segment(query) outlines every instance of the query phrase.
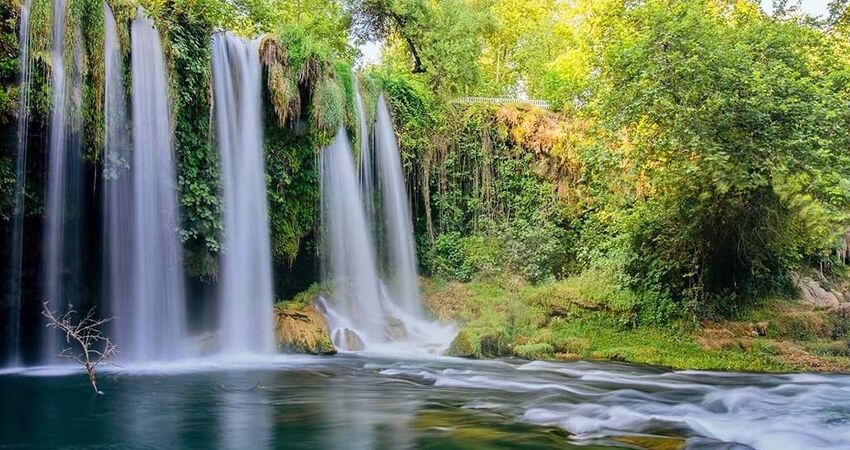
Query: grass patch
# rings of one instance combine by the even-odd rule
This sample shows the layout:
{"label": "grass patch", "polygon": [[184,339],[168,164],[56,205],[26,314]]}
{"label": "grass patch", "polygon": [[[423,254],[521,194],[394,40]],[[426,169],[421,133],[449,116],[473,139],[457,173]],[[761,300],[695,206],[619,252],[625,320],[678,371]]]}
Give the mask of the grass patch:
{"label": "grass patch", "polygon": [[776,299],[764,301],[740,313],[735,320],[698,323],[682,320],[672,321],[662,325],[639,325],[636,316],[638,301],[633,293],[620,288],[601,272],[589,271],[581,275],[556,282],[533,285],[511,277],[472,281],[468,283],[422,280],[426,303],[439,319],[458,321],[463,327],[464,350],[455,353],[461,356],[481,357],[516,356],[528,359],[603,359],[684,369],[777,372],[812,370],[819,371],[850,371],[850,351],[847,319],[838,313],[819,311],[791,299]]}

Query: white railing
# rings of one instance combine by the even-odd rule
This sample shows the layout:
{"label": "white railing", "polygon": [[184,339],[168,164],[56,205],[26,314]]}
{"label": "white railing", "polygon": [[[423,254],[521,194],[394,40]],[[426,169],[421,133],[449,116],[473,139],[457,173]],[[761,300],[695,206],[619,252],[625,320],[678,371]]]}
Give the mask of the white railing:
{"label": "white railing", "polygon": [[546,109],[550,109],[550,105],[549,102],[542,100],[532,100],[534,99],[527,100],[515,98],[499,98],[477,97],[461,97],[452,101],[452,103],[463,104],[483,103],[490,104],[527,104]]}

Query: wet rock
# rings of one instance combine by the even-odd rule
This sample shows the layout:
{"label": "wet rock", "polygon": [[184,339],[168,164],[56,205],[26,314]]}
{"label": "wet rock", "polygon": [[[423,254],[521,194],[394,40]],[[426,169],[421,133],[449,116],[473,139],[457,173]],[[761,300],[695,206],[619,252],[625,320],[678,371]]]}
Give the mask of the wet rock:
{"label": "wet rock", "polygon": [[467,330],[461,330],[444,353],[447,356],[473,358],[477,356],[479,352],[479,343],[477,337]]}
{"label": "wet rock", "polygon": [[348,328],[341,329],[334,330],[333,343],[339,348],[346,351],[362,351],[365,347],[364,342],[356,332]]}
{"label": "wet rock", "polygon": [[818,308],[833,308],[839,306],[844,296],[840,295],[823,288],[819,282],[809,277],[797,275],[793,277],[795,283],[800,289],[802,293],[802,298],[804,302],[812,305]]}
{"label": "wet rock", "polygon": [[302,309],[288,309],[279,307],[275,309],[276,321],[277,347],[281,352],[315,354],[335,354],[336,350],[331,339],[327,323],[323,315],[312,306],[308,306]]}
{"label": "wet rock", "polygon": [[406,339],[408,336],[407,330],[404,323],[400,320],[396,318],[388,315],[385,319],[385,337],[391,341],[398,341]]}

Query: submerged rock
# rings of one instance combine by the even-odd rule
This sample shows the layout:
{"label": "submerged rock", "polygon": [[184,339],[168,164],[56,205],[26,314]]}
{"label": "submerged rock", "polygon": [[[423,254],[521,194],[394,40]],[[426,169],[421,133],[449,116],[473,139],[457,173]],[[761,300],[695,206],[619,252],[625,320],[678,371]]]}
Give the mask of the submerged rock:
{"label": "submerged rock", "polygon": [[331,339],[327,323],[323,315],[312,306],[308,306],[302,309],[290,309],[275,307],[277,344],[278,349],[283,352],[314,354],[335,354],[336,350]]}
{"label": "submerged rock", "polygon": [[364,342],[356,332],[348,328],[336,329],[333,334],[333,344],[339,348],[346,351],[360,351],[364,350],[365,346]]}

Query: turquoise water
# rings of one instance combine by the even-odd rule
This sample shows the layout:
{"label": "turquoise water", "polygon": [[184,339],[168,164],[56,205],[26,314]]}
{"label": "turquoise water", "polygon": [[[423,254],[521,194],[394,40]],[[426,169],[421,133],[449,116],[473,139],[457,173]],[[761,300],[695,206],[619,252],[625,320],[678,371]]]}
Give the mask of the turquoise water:
{"label": "turquoise water", "polygon": [[759,375],[669,371],[625,365],[581,362],[469,361],[448,358],[400,361],[384,357],[340,355],[333,357],[282,357],[260,361],[197,360],[167,366],[121,369],[100,373],[99,384],[105,395],[93,395],[83,373],[66,368],[31,369],[0,374],[0,448],[220,448],[381,449],[633,448],[786,449],[850,448],[850,376],[791,375]]}

